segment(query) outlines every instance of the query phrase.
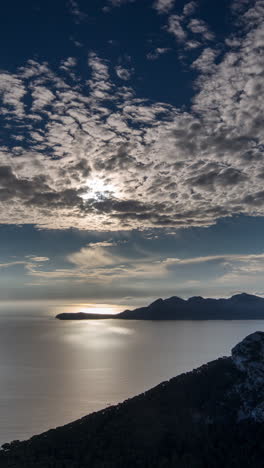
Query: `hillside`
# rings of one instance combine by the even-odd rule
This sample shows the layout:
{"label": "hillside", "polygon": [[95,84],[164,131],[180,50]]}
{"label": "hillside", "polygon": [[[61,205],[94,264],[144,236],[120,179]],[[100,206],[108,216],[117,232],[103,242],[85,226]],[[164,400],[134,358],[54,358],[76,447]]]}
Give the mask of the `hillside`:
{"label": "hillside", "polygon": [[233,349],[231,357],[225,357],[209,363],[193,371],[174,378],[142,394],[120,404],[92,414],[65,426],[34,437],[27,441],[5,444],[0,454],[0,468],[88,468],[167,468],[171,467],[184,468],[220,468],[263,467],[264,448],[263,444],[264,430],[264,332],[256,332],[246,338]]}
{"label": "hillside", "polygon": [[147,320],[231,320],[264,319],[264,298],[253,295],[242,293],[233,296],[227,299],[217,299],[197,297],[192,297],[187,300],[185,300],[175,296],[164,300],[160,298],[148,306],[139,308],[132,310],[127,310],[115,315],[105,315],[86,313],[60,313],[56,318],[63,320],[89,320],[102,319]]}

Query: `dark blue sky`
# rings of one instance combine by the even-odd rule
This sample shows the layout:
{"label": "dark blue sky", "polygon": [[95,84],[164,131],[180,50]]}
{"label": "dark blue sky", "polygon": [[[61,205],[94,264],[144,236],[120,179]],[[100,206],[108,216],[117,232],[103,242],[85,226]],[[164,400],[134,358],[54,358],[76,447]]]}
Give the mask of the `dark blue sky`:
{"label": "dark blue sky", "polygon": [[264,273],[263,232],[264,199],[263,58],[264,0],[176,0],[98,0],[90,2],[80,0],[32,1],[24,2],[5,2],[1,9],[0,124],[0,200],[1,208],[0,247],[0,273],[3,299],[40,299],[69,298],[130,303],[159,296],[200,294],[216,296],[228,295],[238,290],[261,293]]}
{"label": "dark blue sky", "polygon": [[[2,25],[0,33],[2,47],[1,56],[1,67],[14,72],[18,66],[23,66],[29,58],[44,61],[56,67],[70,56],[78,57],[78,64],[80,75],[83,80],[87,79],[87,52],[91,50],[96,52],[101,58],[107,60],[112,66],[122,63],[138,70],[132,77],[131,82],[139,97],[159,101],[164,101],[177,106],[188,106],[190,99],[194,95],[193,82],[198,73],[188,66],[198,53],[188,53],[182,61],[178,55],[182,48],[170,35],[165,33],[166,20],[163,15],[158,15],[151,0],[143,0],[125,4],[118,8],[112,8],[107,12],[102,11],[107,3],[99,0],[93,2],[79,1],[80,18],[76,18],[72,13],[71,3],[64,0],[53,1],[49,0],[45,2],[29,0],[24,4],[18,1],[7,3],[2,7]],[[223,39],[234,30],[230,14],[230,1],[213,2],[209,0],[200,0],[196,10],[198,15],[206,21],[215,34],[215,41],[223,48]],[[158,47],[171,49],[158,60],[146,60],[146,55]],[[177,1],[171,12],[180,15],[187,1]],[[191,37],[195,39],[196,34],[191,33]],[[76,48],[75,42],[81,43]]]}

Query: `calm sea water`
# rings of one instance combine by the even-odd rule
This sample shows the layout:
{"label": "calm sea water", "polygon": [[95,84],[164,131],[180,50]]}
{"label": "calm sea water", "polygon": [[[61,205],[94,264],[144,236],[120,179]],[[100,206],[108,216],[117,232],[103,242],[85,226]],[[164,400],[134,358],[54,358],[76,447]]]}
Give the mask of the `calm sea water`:
{"label": "calm sea water", "polygon": [[191,370],[200,365],[223,355],[229,355],[232,347],[248,334],[257,330],[264,330],[264,321],[204,321],[146,322],[107,320],[92,322],[62,322],[54,319],[54,314],[68,308],[44,307],[37,309],[35,305],[29,308],[1,306],[0,311],[0,443],[18,439],[24,439],[53,427],[57,427],[108,405],[122,401],[180,373]]}

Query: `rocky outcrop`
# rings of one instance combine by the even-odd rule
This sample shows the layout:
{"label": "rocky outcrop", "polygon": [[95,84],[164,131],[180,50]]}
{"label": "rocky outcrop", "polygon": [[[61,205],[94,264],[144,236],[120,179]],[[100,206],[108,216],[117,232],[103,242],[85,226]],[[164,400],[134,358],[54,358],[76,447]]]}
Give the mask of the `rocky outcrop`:
{"label": "rocky outcrop", "polygon": [[242,371],[248,374],[249,377],[255,381],[259,380],[264,384],[264,332],[258,331],[252,334],[251,334],[238,344],[232,349],[232,359],[236,366]]}
{"label": "rocky outcrop", "polygon": [[238,420],[247,419],[251,419],[260,422],[264,422],[264,332],[258,331],[248,336],[241,342],[232,349],[232,359],[237,368],[243,373],[244,377],[241,383],[235,386],[235,391],[239,394],[241,401],[240,407],[238,410]]}

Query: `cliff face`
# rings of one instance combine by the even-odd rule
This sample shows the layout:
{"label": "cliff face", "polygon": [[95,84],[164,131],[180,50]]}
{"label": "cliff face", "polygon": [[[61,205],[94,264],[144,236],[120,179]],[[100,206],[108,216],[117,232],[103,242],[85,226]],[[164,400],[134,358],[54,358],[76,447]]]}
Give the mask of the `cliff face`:
{"label": "cliff face", "polygon": [[134,467],[155,468],[173,467],[182,468],[203,468],[207,466],[215,468],[263,468],[264,450],[263,446],[264,428],[263,394],[264,372],[264,332],[255,332],[233,348],[231,357],[225,357],[209,363],[191,372],[181,375],[123,403],[85,417],[73,423],[32,438],[28,441],[6,444],[0,452],[0,468],[34,468],[130,468]]}

